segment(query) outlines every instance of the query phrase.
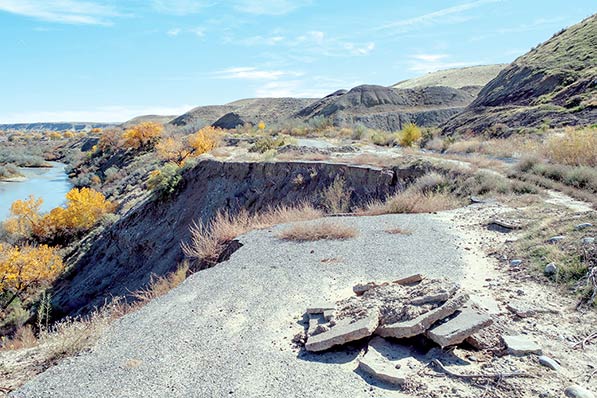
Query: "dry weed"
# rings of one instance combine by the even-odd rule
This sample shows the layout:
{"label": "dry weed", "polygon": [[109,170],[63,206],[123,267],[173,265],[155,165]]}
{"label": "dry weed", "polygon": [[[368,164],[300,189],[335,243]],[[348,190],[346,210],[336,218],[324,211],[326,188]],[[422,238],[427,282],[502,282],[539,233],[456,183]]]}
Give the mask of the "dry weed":
{"label": "dry weed", "polygon": [[451,209],[458,207],[460,203],[458,199],[449,193],[439,192],[421,192],[415,189],[408,189],[390,197],[386,202],[376,202],[369,205],[361,214],[368,215],[376,215],[396,213],[428,213]]}
{"label": "dry weed", "polygon": [[239,236],[251,230],[264,228],[278,224],[314,219],[322,216],[322,212],[306,204],[296,206],[281,206],[273,207],[261,213],[250,215],[245,209],[233,215],[224,211],[219,213],[210,221],[206,223],[194,223],[191,227],[191,239],[190,243],[183,242],[181,245],[186,256],[192,259],[215,262],[223,251],[227,243]]}
{"label": "dry weed", "polygon": [[278,234],[278,238],[285,240],[299,241],[338,240],[344,240],[355,237],[358,233],[355,228],[334,222],[325,221],[314,223],[301,223],[293,225],[284,230]]}
{"label": "dry weed", "polygon": [[563,134],[554,136],[549,139],[545,145],[544,151],[547,158],[553,162],[575,166],[589,166],[593,167],[597,166],[597,130],[590,128],[576,130],[572,128],[566,128]]}

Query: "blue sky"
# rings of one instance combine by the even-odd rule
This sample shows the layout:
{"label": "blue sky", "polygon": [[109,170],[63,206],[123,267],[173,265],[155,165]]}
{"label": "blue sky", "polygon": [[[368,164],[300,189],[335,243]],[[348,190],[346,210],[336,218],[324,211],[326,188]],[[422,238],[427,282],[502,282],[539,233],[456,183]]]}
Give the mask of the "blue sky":
{"label": "blue sky", "polygon": [[0,0],[0,123],[44,121],[121,121],[146,113],[179,114],[197,105],[218,104],[249,97],[286,96],[318,97],[340,89],[366,83],[388,85],[435,70],[468,65],[510,62],[560,29],[575,23],[597,11],[594,0],[547,1],[531,0],[324,0],[84,0]]}

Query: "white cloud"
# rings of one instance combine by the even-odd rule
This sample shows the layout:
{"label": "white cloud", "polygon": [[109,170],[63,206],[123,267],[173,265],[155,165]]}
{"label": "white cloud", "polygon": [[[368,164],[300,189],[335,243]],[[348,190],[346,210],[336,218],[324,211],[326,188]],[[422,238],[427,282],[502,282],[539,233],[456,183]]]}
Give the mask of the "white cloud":
{"label": "white cloud", "polygon": [[167,35],[174,37],[179,35],[181,33],[181,29],[179,28],[174,28],[167,31]]}
{"label": "white cloud", "polygon": [[447,23],[462,22],[470,18],[457,15],[463,12],[477,8],[487,4],[499,2],[503,0],[477,0],[446,8],[440,10],[415,17],[396,21],[376,27],[376,30],[383,30],[394,29],[400,31],[404,31],[423,25],[431,25],[437,23]]}
{"label": "white cloud", "polygon": [[238,43],[243,45],[250,46],[266,45],[271,46],[278,45],[284,42],[286,38],[281,35],[270,36],[266,37],[260,35],[256,36],[253,36],[238,40]]}
{"label": "white cloud", "polygon": [[238,11],[251,14],[264,15],[283,15],[293,11],[296,9],[308,4],[312,1],[310,0],[234,0],[234,8]]}
{"label": "white cloud", "polygon": [[349,42],[344,44],[344,47],[347,52],[352,55],[367,55],[372,51],[373,51],[375,47],[375,43],[371,42],[361,46]]}
{"label": "white cloud", "polygon": [[0,115],[0,123],[5,123],[9,124],[14,123],[51,122],[124,122],[137,116],[154,114],[157,115],[180,115],[195,107],[190,105],[182,105],[177,107],[143,106],[110,106],[100,107],[94,110],[42,111],[36,111],[24,112]]}
{"label": "white cloud", "polygon": [[411,59],[408,64],[408,69],[419,74],[423,74],[440,70],[461,67],[481,64],[483,62],[465,62],[449,61],[449,55],[445,54],[417,54],[410,56]]}
{"label": "white cloud", "polygon": [[193,33],[195,35],[200,38],[203,38],[205,35],[205,29],[200,27],[197,27],[189,29],[189,32]]}
{"label": "white cloud", "polygon": [[301,76],[303,73],[277,70],[261,70],[254,67],[232,67],[234,68],[229,68],[213,73],[216,78],[227,79],[263,80],[275,80],[285,76]]}
{"label": "white cloud", "polygon": [[0,11],[2,11],[25,16],[45,21],[69,24],[92,25],[111,25],[110,17],[121,16],[116,10],[109,6],[89,1],[59,0],[0,0]]}
{"label": "white cloud", "polygon": [[255,92],[255,97],[292,97],[315,98],[320,98],[342,88],[348,89],[363,83],[362,82],[353,80],[347,80],[332,78],[321,76],[310,76],[309,79],[295,79],[275,81],[268,82],[258,87]]}

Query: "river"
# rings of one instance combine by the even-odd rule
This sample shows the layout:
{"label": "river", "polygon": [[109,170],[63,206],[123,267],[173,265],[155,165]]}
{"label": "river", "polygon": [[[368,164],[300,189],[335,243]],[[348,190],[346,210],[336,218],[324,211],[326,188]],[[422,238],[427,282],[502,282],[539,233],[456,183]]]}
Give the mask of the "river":
{"label": "river", "polygon": [[43,203],[41,207],[42,213],[64,204],[66,194],[72,187],[65,170],[65,164],[54,162],[49,162],[52,167],[48,168],[21,168],[20,171],[27,179],[23,181],[0,181],[0,221],[4,220],[9,214],[10,206],[15,200],[22,199],[27,199],[30,194],[43,199]]}

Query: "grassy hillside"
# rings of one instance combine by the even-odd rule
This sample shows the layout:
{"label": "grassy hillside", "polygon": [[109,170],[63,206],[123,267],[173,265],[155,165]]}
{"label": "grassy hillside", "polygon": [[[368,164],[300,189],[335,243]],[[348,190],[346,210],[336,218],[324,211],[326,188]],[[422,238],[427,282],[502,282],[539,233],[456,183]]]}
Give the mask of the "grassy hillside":
{"label": "grassy hillside", "polygon": [[447,69],[429,73],[423,76],[399,82],[391,87],[401,89],[436,86],[443,86],[455,88],[460,88],[470,86],[484,86],[498,75],[500,71],[508,65],[504,64],[495,64],[493,65],[483,65],[459,68]]}
{"label": "grassy hillside", "polygon": [[482,89],[477,98],[465,111],[448,122],[443,130],[448,133],[471,131],[480,134],[498,123],[502,126],[499,131],[517,130],[524,128],[544,128],[571,125],[589,125],[597,122],[597,86],[595,79],[597,72],[597,15],[593,15],[579,23],[557,33],[553,37],[517,59]]}

